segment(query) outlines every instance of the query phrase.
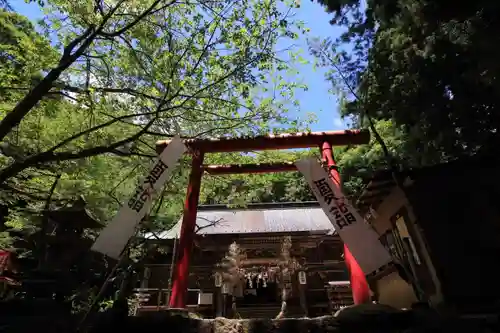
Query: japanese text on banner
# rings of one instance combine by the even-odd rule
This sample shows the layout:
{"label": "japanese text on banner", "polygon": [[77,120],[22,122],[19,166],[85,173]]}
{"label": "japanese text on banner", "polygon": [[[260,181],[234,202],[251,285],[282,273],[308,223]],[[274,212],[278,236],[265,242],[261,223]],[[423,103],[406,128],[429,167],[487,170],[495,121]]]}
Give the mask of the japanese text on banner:
{"label": "japanese text on banner", "polygon": [[350,210],[343,197],[336,196],[326,178],[322,178],[318,180],[313,182],[319,194],[329,206],[329,212],[334,217],[336,229],[341,230],[346,227],[356,222],[356,217]]}
{"label": "japanese text on banner", "polygon": [[142,184],[147,186],[141,186],[137,188],[132,198],[128,202],[128,207],[135,211],[139,213],[148,199],[154,194],[155,185],[160,178],[163,174],[168,168],[168,167],[160,158],[157,162],[152,169],[149,175],[148,175]]}
{"label": "japanese text on banner", "polygon": [[342,240],[348,247],[365,274],[368,274],[389,263],[392,259],[387,251],[379,241],[377,233],[365,222],[343,194],[340,188],[334,185],[334,183],[318,161],[312,158],[307,158],[296,162],[297,169],[303,174],[322,208]]}
{"label": "japanese text on banner", "polygon": [[92,246],[92,250],[106,255],[112,258],[118,259],[129,240],[135,234],[137,226],[148,211],[152,204],[153,196],[165,183],[174,166],[186,150],[185,145],[179,137],[175,137],[163,151],[143,182],[138,187],[132,197],[120,209],[117,214],[113,219],[102,231]]}

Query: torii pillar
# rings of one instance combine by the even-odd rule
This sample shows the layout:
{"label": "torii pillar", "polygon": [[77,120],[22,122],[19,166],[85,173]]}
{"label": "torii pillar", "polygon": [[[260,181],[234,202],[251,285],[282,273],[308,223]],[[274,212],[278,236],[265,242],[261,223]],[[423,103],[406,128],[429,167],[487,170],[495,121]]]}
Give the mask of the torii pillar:
{"label": "torii pillar", "polygon": [[[368,303],[370,300],[370,289],[365,274],[351,253],[347,246],[344,243],[344,259],[349,272],[354,304],[359,304]],[[334,157],[332,146],[329,142],[324,142],[320,148],[323,162],[326,163],[330,177],[333,181],[335,186],[341,188],[341,179]]]}
{"label": "torii pillar", "polygon": [[[201,181],[203,171],[213,174],[258,173],[293,171],[297,170],[293,163],[210,166],[203,166],[203,158],[205,153],[237,152],[320,147],[322,148],[323,158],[327,161],[334,178],[340,185],[340,178],[336,170],[331,147],[361,144],[368,144],[370,137],[369,131],[361,130],[302,133],[261,136],[250,138],[189,139],[184,142],[193,157],[192,166],[184,209],[180,238],[174,269],[172,291],[169,306],[173,308],[185,308],[187,292],[190,261],[194,238]],[[346,247],[344,247],[344,257],[348,267],[355,305],[369,301],[369,291],[365,276],[354,258]],[[170,141],[157,141],[157,152],[161,153]]]}

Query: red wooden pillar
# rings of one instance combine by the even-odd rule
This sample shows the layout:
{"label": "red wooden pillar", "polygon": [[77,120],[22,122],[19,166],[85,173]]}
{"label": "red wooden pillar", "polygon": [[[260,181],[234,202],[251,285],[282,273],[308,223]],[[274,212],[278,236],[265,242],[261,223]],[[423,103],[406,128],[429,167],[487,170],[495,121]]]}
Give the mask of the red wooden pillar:
{"label": "red wooden pillar", "polygon": [[[346,245],[344,243],[344,259],[350,275],[350,282],[353,295],[354,304],[361,304],[370,302],[370,289],[364,273]],[[329,142],[324,142],[321,147],[322,158],[324,162],[326,162],[329,169],[329,173],[336,186],[341,187],[341,180],[340,175],[336,167],[336,163],[334,158],[332,146]]]}
{"label": "red wooden pillar", "polygon": [[196,223],[198,202],[199,198],[202,174],[202,166],[204,154],[200,151],[193,151],[192,166],[185,203],[183,219],[178,247],[176,264],[173,269],[174,271],[171,297],[169,301],[169,307],[174,308],[185,308],[188,284],[190,258],[193,246],[194,234]]}

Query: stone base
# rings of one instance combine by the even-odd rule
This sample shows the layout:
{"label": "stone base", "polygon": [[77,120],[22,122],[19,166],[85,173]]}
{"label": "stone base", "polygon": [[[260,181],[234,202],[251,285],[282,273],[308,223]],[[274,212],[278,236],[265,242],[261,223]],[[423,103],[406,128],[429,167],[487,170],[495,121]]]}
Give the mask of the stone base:
{"label": "stone base", "polygon": [[[88,329],[81,329],[79,333],[109,333],[113,332],[122,333],[228,333],[324,333],[359,333],[363,332],[390,333],[403,332],[408,333],[433,332],[473,333],[500,332],[498,321],[498,316],[493,315],[488,319],[460,319],[456,317],[445,317],[429,310],[423,309],[417,309],[413,311],[402,311],[387,307],[368,304],[347,308],[338,313],[336,317],[330,316],[311,318],[272,320],[268,319],[231,320],[226,318],[206,319],[193,318],[193,313],[188,313],[184,310],[175,310],[156,312],[149,312],[138,317],[128,317],[124,311],[118,311],[111,309],[106,312],[97,314],[91,322],[93,327]],[[81,318],[77,317],[67,317],[59,313],[54,313],[50,316],[36,311],[27,312],[21,311],[0,314],[0,326],[5,332],[14,333],[42,332],[47,333],[74,333]]]}
{"label": "stone base", "polygon": [[344,310],[336,316],[328,316],[315,318],[285,319],[278,320],[264,319],[233,320],[224,318],[208,319],[198,319],[188,318],[184,315],[168,315],[159,313],[155,315],[149,315],[142,317],[128,317],[126,321],[116,322],[110,326],[106,325],[102,326],[96,325],[92,333],[126,332],[169,333],[300,333],[321,333],[325,332],[332,333],[337,332],[348,333],[371,332],[409,332],[454,332],[491,332],[481,323],[473,323],[451,318],[445,319],[438,316],[433,312],[400,311],[389,307],[368,304],[352,307]]}

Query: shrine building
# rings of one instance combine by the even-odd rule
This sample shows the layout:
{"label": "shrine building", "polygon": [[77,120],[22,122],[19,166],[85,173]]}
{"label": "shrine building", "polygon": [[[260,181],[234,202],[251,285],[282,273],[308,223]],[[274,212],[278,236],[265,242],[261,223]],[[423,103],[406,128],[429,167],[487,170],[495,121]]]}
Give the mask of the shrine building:
{"label": "shrine building", "polygon": [[[224,205],[199,206],[192,259],[189,270],[187,308],[208,318],[219,316],[249,318],[275,318],[280,311],[283,293],[286,289],[287,317],[318,316],[332,313],[341,307],[353,304],[347,269],[342,257],[343,244],[329,220],[317,202],[250,204],[244,209],[229,208]],[[161,251],[146,263],[140,287],[136,290],[144,299],[138,311],[156,311],[167,307],[169,301],[172,258],[181,228],[182,219],[170,230],[162,233],[145,235],[150,245],[160,245]],[[238,249],[237,258],[231,257],[230,252]],[[227,277],[231,270],[236,278]]]}
{"label": "shrine building", "polygon": [[498,204],[500,181],[498,170],[500,159],[498,155],[478,154],[474,156],[432,166],[403,170],[404,190],[396,186],[391,171],[380,171],[375,174],[356,203],[359,211],[378,233],[380,240],[402,264],[410,277],[405,278],[392,267],[379,271],[376,276],[368,277],[372,282],[372,288],[378,296],[378,302],[398,307],[410,307],[415,301],[427,301],[433,308],[445,307],[463,315],[473,315],[489,313],[498,314],[500,294],[496,263],[500,255],[500,212]]}

